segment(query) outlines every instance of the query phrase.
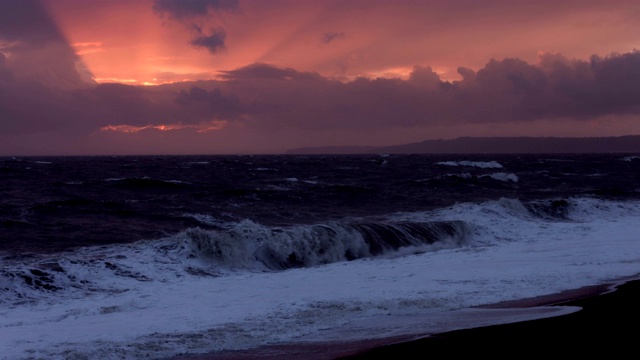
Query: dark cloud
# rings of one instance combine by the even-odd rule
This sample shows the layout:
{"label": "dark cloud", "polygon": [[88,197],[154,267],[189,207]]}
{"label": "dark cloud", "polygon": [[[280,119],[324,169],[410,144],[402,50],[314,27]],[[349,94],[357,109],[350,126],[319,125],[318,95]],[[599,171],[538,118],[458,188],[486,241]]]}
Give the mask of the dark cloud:
{"label": "dark cloud", "polygon": [[176,97],[175,102],[181,108],[180,113],[182,118],[188,118],[190,123],[196,123],[209,120],[216,119],[235,120],[248,111],[249,107],[241,102],[237,96],[233,95],[226,95],[219,89],[207,90],[197,87],[193,87],[188,91],[180,91]]}
{"label": "dark cloud", "polygon": [[138,87],[120,84],[100,84],[94,88],[77,94],[76,99],[82,100],[85,114],[91,114],[92,118],[96,123],[93,129],[112,124],[115,122],[125,124],[139,126],[156,123],[166,123],[171,117],[170,107],[164,104],[151,93],[147,91],[142,87]]}
{"label": "dark cloud", "polygon": [[633,112],[638,111],[640,95],[640,52],[601,58],[597,56],[592,57],[590,66],[593,70],[594,76],[593,83],[588,97],[595,101],[590,103],[594,111],[597,110],[606,113],[618,111]]}
{"label": "dark cloud", "polygon": [[311,130],[334,129],[380,129],[390,127],[403,127],[445,125],[521,123],[536,120],[567,118],[578,120],[594,119],[601,116],[640,114],[640,51],[601,58],[596,56],[588,61],[568,60],[553,54],[541,54],[539,64],[529,64],[518,59],[491,60],[481,70],[460,69],[464,79],[452,82],[442,81],[430,67],[416,66],[408,79],[360,78],[346,83],[330,79],[318,74],[264,64],[255,64],[224,73],[223,81],[203,81],[184,89],[187,84],[178,84],[159,87],[138,87],[115,84],[104,84],[90,90],[77,91],[65,108],[82,108],[84,117],[89,118],[94,129],[114,123],[140,126],[173,122],[196,124],[213,119],[242,122],[249,127],[274,129],[294,128]]}
{"label": "dark cloud", "polygon": [[332,81],[317,74],[279,68],[263,64],[257,64],[225,73],[227,91],[246,99],[259,99],[265,107],[255,117],[270,125],[295,126],[305,128],[360,128],[394,126],[410,126],[438,124],[493,123],[521,122],[535,120],[562,118],[581,120],[610,115],[640,114],[640,51],[604,57],[594,57],[588,61],[566,59],[556,54],[541,54],[540,64],[530,64],[518,59],[492,60],[475,73],[472,69],[459,68],[463,80],[451,82],[442,81],[431,68],[416,66],[408,80],[394,79],[359,79],[349,82]]}
{"label": "dark cloud", "polygon": [[640,51],[623,54],[613,55],[604,58],[594,57],[589,61],[569,60],[557,54],[541,54],[539,65],[532,65],[516,59],[494,60],[489,63],[472,77],[456,85],[457,91],[465,101],[461,102],[465,109],[469,120],[501,122],[506,121],[517,121],[556,117],[565,117],[577,119],[590,119],[605,115],[637,114],[640,110]]}
{"label": "dark cloud", "polygon": [[226,32],[221,28],[212,31],[212,35],[206,35],[198,26],[197,31],[198,35],[191,42],[191,44],[197,47],[202,47],[206,49],[210,52],[214,54],[220,50],[225,48],[225,44]]}
{"label": "dark cloud", "polygon": [[581,121],[609,116],[640,116],[640,51],[583,60],[568,59],[559,54],[543,53],[535,65],[516,59],[491,60],[479,71],[463,68],[458,69],[463,78],[458,81],[442,81],[430,67],[416,65],[408,79],[360,78],[347,82],[342,82],[313,73],[263,64],[256,64],[222,73],[222,80],[172,84],[150,87],[109,84],[62,90],[16,77],[8,66],[9,58],[0,55],[0,137],[41,134],[60,134],[70,138],[78,138],[100,132],[101,128],[119,129],[124,125],[151,133],[158,132],[163,124],[180,124],[181,134],[198,131],[209,122],[216,129],[226,127],[243,130],[235,133],[267,134],[301,132],[367,133],[392,128],[417,128],[462,126],[482,124],[520,124],[540,120],[550,123],[568,120]]}
{"label": "dark cloud", "polygon": [[41,45],[45,43],[58,41],[63,38],[60,31],[51,19],[44,6],[37,0],[20,0],[18,1],[0,1],[0,39],[10,42],[16,41],[28,43],[34,45]]}
{"label": "dark cloud", "polygon": [[167,15],[178,20],[188,20],[197,17],[209,16],[212,11],[235,11],[239,9],[239,5],[237,0],[155,0],[153,7],[154,11],[162,16]]}
{"label": "dark cloud", "polygon": [[95,132],[104,126],[124,124],[138,126],[176,122],[180,117],[177,106],[173,102],[177,93],[173,91],[166,95],[162,90],[118,84],[100,84],[90,87],[64,90],[49,87],[37,82],[14,81],[13,83],[0,83],[0,122],[0,137],[35,134],[59,134],[69,137],[83,137]]}
{"label": "dark cloud", "polygon": [[325,44],[328,44],[334,41],[345,38],[345,33],[343,32],[327,32],[329,33],[324,33],[321,38],[321,42]]}
{"label": "dark cloud", "polygon": [[273,80],[315,80],[320,81],[324,78],[317,73],[305,72],[300,72],[290,68],[279,68],[269,64],[258,63],[230,71],[221,71],[221,77],[226,80],[247,81],[266,79]]}
{"label": "dark cloud", "polygon": [[6,83],[10,82],[14,80],[14,76],[12,71],[7,67],[6,62],[6,57],[1,51],[0,53],[0,82],[2,83]]}
{"label": "dark cloud", "polygon": [[46,133],[65,129],[70,130],[77,120],[75,116],[70,116],[76,109],[65,108],[69,103],[70,94],[46,87],[36,82],[23,83],[16,81],[12,82],[0,84],[0,128],[0,135],[17,135],[35,133]]}
{"label": "dark cloud", "polygon": [[416,86],[430,88],[435,88],[439,87],[443,84],[440,79],[438,75],[434,72],[432,68],[427,66],[414,66],[412,73],[411,73],[408,82]]}
{"label": "dark cloud", "polygon": [[86,69],[50,16],[45,7],[38,0],[21,0],[19,1],[0,1],[0,52],[5,57],[4,66],[11,71],[16,78],[43,83],[48,86],[54,86],[60,88],[74,88],[84,86],[93,82],[91,74]]}
{"label": "dark cloud", "polygon": [[197,47],[201,47],[206,49],[214,55],[225,48],[226,31],[218,24],[208,35],[202,30],[205,23],[209,26],[217,24],[216,13],[234,11],[239,10],[239,4],[237,0],[155,0],[153,8],[156,13],[161,16],[167,15],[189,27],[193,32],[193,37],[189,44]]}
{"label": "dark cloud", "polygon": [[87,88],[93,84],[90,73],[82,71],[84,67],[40,1],[29,0],[19,1],[0,1],[0,115],[0,135],[15,134],[44,133],[68,130],[78,123],[78,103],[74,101],[71,90]]}

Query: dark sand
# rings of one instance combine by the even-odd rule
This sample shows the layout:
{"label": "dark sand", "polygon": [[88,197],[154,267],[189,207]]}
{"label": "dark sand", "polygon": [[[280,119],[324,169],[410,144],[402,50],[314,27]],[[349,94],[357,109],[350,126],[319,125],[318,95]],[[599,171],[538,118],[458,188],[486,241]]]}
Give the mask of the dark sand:
{"label": "dark sand", "polygon": [[548,305],[561,306],[576,306],[583,309],[571,314],[527,321],[447,332],[415,340],[404,338],[390,338],[348,343],[321,343],[317,344],[270,346],[250,351],[227,352],[220,354],[180,357],[176,359],[218,359],[222,360],[239,359],[283,360],[300,359],[308,360],[329,359],[357,360],[372,359],[424,359],[432,357],[463,355],[520,358],[528,358],[532,356],[543,356],[555,358],[559,355],[569,356],[573,359],[579,356],[604,356],[618,358],[639,358],[640,344],[640,280],[632,280],[616,287],[597,286],[585,288],[554,295],[497,304],[488,307],[502,307],[517,308]]}
{"label": "dark sand", "polygon": [[[529,321],[448,332],[409,342],[384,346],[361,352],[359,354],[341,358],[347,360],[382,358],[423,359],[430,356],[477,355],[522,358],[527,358],[531,356],[546,356],[553,359],[560,355],[570,356],[572,359],[585,356],[593,357],[605,355],[609,358],[640,358],[640,281],[636,280],[622,284],[614,291],[598,295],[593,295],[555,304],[559,306],[579,306],[582,310],[566,315]],[[584,296],[579,291],[576,295]],[[595,288],[587,290],[599,290]]]}

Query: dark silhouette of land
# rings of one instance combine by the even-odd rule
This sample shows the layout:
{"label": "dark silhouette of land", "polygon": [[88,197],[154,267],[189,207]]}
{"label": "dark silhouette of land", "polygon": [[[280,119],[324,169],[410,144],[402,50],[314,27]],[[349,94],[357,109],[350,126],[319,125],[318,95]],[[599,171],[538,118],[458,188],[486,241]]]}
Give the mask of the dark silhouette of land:
{"label": "dark silhouette of land", "polygon": [[318,147],[300,148],[287,151],[288,154],[377,154],[381,153],[396,154],[444,154],[495,153],[499,154],[514,153],[640,153],[640,135],[616,137],[589,137],[581,138],[559,137],[464,137],[448,140],[429,140],[401,145],[376,147],[372,146]]}

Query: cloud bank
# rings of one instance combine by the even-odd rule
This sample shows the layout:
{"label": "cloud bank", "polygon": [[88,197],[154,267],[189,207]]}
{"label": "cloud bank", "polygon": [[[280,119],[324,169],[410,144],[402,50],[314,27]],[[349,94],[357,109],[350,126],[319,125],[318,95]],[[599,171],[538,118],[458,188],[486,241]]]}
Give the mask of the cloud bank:
{"label": "cloud bank", "polygon": [[588,60],[570,60],[559,54],[545,52],[539,54],[538,64],[530,64],[518,59],[491,60],[478,72],[462,67],[457,70],[463,78],[459,81],[442,81],[430,67],[416,66],[408,79],[360,78],[347,82],[336,81],[317,74],[259,64],[225,72],[223,82],[211,82],[202,87],[194,86],[191,91],[180,95],[181,103],[185,105],[187,100],[201,108],[211,106],[210,110],[214,115],[214,108],[225,109],[225,116],[231,119],[250,119],[258,125],[310,128],[349,128],[368,129],[374,127],[430,125],[436,124],[493,123],[525,122],[546,119],[561,119],[586,120],[608,115],[635,115],[640,113],[640,51],[602,57],[594,56]]}
{"label": "cloud bank", "polygon": [[[535,64],[516,58],[492,59],[479,69],[457,68],[461,80],[445,81],[429,66],[415,65],[408,78],[360,78],[342,81],[316,73],[260,63],[220,72],[218,80],[178,83],[147,87],[118,84],[96,84],[39,1],[0,2],[0,153],[106,153],[119,152],[152,153],[275,151],[292,147],[326,145],[348,145],[348,141],[377,145],[380,139],[399,143],[435,137],[435,129],[447,129],[449,136],[470,135],[480,126],[520,128],[521,134],[543,122],[550,132],[600,119],[624,119],[630,129],[640,129],[640,52],[636,51],[574,60],[557,53],[541,52]],[[182,1],[156,0],[154,8],[157,14],[193,27],[195,36],[191,44],[216,52],[225,47],[225,31],[220,27],[205,34],[200,18],[210,21],[219,12],[238,11],[238,1]],[[325,33],[323,40],[326,44],[343,39],[344,33]],[[601,135],[596,128],[590,134]]]}
{"label": "cloud bank", "polygon": [[222,131],[232,125],[262,133],[266,136],[281,131],[349,131],[363,134],[388,128],[428,128],[432,126],[461,126],[477,124],[524,124],[542,120],[561,121],[585,121],[604,116],[636,116],[640,114],[640,51],[602,57],[594,56],[588,60],[573,60],[556,53],[540,53],[538,64],[530,64],[518,59],[491,60],[478,72],[462,67],[458,70],[463,79],[459,81],[442,81],[430,67],[416,66],[408,79],[360,78],[347,82],[338,81],[318,74],[264,64],[256,64],[225,72],[221,80],[146,87],[117,84],[103,84],[60,91],[43,83],[20,80],[9,65],[6,55],[0,56],[0,111],[2,115],[2,137],[42,133],[55,133],[78,137],[99,133],[123,133],[187,131],[202,133]]}

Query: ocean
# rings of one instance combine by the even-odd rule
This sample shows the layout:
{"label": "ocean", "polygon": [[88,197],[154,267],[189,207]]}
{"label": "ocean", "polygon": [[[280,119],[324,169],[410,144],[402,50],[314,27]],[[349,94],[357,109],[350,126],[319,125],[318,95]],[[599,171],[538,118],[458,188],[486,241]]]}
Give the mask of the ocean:
{"label": "ocean", "polygon": [[640,274],[640,158],[637,154],[377,155],[343,155],[24,157],[0,157],[0,359],[164,358],[234,350],[259,349],[266,345],[351,341],[398,336],[421,336],[449,330],[556,315],[573,309],[546,308],[516,311],[477,308],[482,305],[556,293],[585,286],[603,284]]}

